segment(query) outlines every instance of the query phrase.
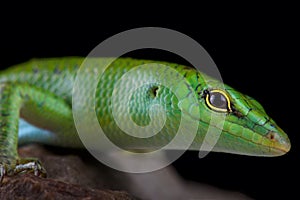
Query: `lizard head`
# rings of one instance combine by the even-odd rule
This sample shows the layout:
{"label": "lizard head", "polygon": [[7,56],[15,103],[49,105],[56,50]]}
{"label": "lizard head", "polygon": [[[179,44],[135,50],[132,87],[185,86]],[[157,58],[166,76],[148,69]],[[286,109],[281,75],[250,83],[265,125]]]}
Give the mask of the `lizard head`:
{"label": "lizard head", "polygon": [[[232,153],[257,156],[278,156],[287,153],[290,149],[291,145],[287,135],[266,113],[262,105],[252,98],[237,91],[226,85],[222,85],[222,87],[218,87],[219,83],[217,84],[208,84],[201,95],[200,104],[205,112],[216,115],[223,115],[225,119],[220,137],[214,148],[214,151],[218,151]],[[204,114],[201,120],[208,121],[207,115]]]}

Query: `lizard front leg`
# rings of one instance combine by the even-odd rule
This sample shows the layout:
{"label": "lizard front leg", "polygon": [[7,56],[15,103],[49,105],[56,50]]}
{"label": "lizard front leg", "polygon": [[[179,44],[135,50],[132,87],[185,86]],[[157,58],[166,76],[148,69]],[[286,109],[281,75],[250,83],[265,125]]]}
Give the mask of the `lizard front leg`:
{"label": "lizard front leg", "polygon": [[32,124],[42,128],[50,130],[54,134],[38,134],[28,135],[22,139],[22,143],[33,141],[43,143],[62,146],[79,146],[80,142],[78,138],[74,127],[71,108],[65,101],[48,92],[30,85],[14,83],[0,83],[0,184],[4,176],[10,176],[21,173],[33,173],[39,176],[46,176],[46,172],[38,160],[34,158],[20,158],[17,151],[18,145],[18,136],[19,120],[20,116]]}

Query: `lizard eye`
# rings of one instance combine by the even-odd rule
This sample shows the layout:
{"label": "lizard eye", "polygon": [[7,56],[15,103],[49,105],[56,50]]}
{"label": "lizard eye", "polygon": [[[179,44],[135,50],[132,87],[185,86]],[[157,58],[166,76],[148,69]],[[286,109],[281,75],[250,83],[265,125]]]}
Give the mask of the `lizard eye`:
{"label": "lizard eye", "polygon": [[216,90],[208,91],[206,92],[206,96],[205,98],[207,106],[211,109],[220,112],[229,112],[233,111],[231,109],[230,100],[228,96],[225,92],[221,90],[215,89]]}

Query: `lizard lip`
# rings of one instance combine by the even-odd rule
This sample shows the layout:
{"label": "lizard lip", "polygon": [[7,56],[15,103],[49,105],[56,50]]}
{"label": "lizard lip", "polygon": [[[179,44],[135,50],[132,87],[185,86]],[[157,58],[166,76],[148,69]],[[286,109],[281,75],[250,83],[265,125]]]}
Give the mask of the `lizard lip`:
{"label": "lizard lip", "polygon": [[290,151],[291,147],[291,144],[289,140],[288,139],[286,140],[281,140],[280,142],[276,142],[272,148],[271,149],[273,150],[274,154],[279,155],[283,155]]}

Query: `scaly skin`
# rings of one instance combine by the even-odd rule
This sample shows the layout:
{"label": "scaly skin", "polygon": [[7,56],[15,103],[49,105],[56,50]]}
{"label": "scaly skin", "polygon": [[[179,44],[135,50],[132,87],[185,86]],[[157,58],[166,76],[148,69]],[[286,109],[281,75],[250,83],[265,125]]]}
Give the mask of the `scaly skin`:
{"label": "scaly skin", "polygon": [[[207,130],[212,115],[218,117],[225,117],[225,122],[220,137],[213,151],[259,156],[276,156],[285,154],[290,148],[290,143],[287,136],[265,112],[262,106],[256,101],[250,97],[238,92],[232,88],[198,72],[194,69],[171,63],[157,62],[171,67],[184,77],[178,81],[183,84],[174,84],[169,88],[155,83],[145,85],[134,92],[128,105],[118,104],[120,118],[129,106],[129,112],[133,121],[138,125],[144,126],[150,123],[149,108],[154,104],[163,105],[166,113],[166,122],[162,131],[155,136],[145,139],[132,138],[121,131],[113,119],[111,112],[111,95],[115,85],[121,76],[136,66],[147,63],[151,63],[155,61],[139,60],[127,58],[118,58],[105,72],[97,87],[96,94],[96,112],[100,124],[106,134],[113,142],[126,149],[141,149],[150,150],[162,147],[174,137],[180,121],[181,111],[187,112],[191,120],[196,120],[199,124],[198,131],[190,149],[199,150]],[[38,142],[57,146],[72,147],[82,147],[74,125],[71,106],[72,102],[72,88],[76,77],[76,73],[84,59],[75,57],[68,58],[37,59],[14,66],[0,73],[0,179],[5,175],[11,175],[21,172],[33,172],[37,175],[42,175],[46,173],[37,160],[20,158],[17,153],[18,143]],[[213,90],[222,91],[228,98],[229,103],[225,111],[215,110],[209,106],[206,98],[208,94],[212,95]],[[172,72],[168,70],[160,71],[158,67],[144,72],[136,72],[136,80],[155,78],[159,74],[167,80],[174,78]],[[18,134],[19,118],[21,117],[34,126],[41,128],[26,134]],[[195,95],[198,100],[197,106],[189,102],[189,95]],[[91,61],[96,66],[98,62],[102,62],[104,58],[96,58]],[[86,89],[89,89],[89,76],[85,82]],[[176,97],[172,91],[177,90],[181,96]],[[130,87],[134,81],[126,83],[126,87]],[[154,117],[160,118],[162,116],[154,113]],[[92,69],[89,73],[95,73]],[[200,113],[196,114],[196,108]]]}

